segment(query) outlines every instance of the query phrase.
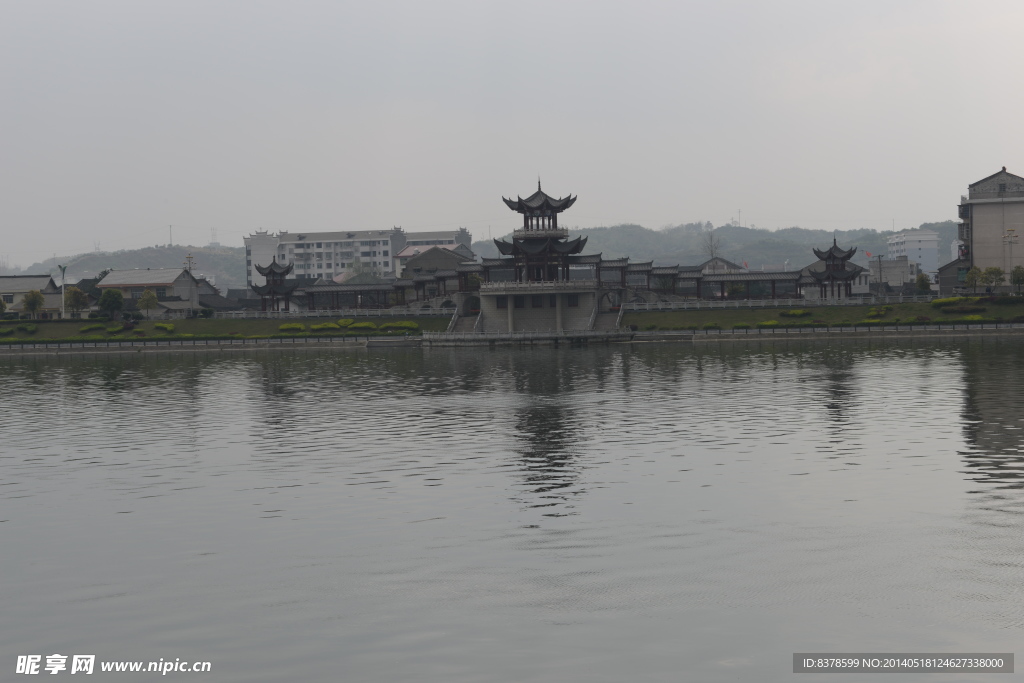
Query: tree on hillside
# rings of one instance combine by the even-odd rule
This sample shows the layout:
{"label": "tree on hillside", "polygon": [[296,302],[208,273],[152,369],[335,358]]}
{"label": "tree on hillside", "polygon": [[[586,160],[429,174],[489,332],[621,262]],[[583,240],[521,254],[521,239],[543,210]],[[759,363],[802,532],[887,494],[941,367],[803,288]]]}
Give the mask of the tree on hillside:
{"label": "tree on hillside", "polygon": [[973,267],[966,273],[963,281],[965,286],[972,288],[972,292],[976,293],[977,287],[981,280],[982,274],[981,269],[976,266]]}
{"label": "tree on hillside", "polygon": [[715,234],[714,228],[709,226],[704,229],[700,235],[700,241],[701,249],[709,261],[719,257],[721,253],[721,240],[719,236]]}
{"label": "tree on hillside", "polygon": [[0,298],[0,314],[2,314],[6,312],[6,303],[2,300],[4,299]]}
{"label": "tree on hillside", "polygon": [[123,295],[121,291],[117,289],[110,288],[103,292],[98,302],[98,306],[101,311],[114,318],[118,315],[123,308]]}
{"label": "tree on hillside", "polygon": [[146,311],[147,320],[150,316],[149,311],[158,306],[158,299],[155,293],[150,289],[146,289],[137,302],[138,308]]}
{"label": "tree on hillside", "polygon": [[40,310],[41,311],[45,304],[45,296],[38,290],[31,290],[25,294],[22,301],[23,309],[30,314],[35,319]]}
{"label": "tree on hillside", "polygon": [[928,293],[931,288],[931,281],[927,273],[922,272],[917,275],[915,282],[917,290],[922,293]]}
{"label": "tree on hillside", "polygon": [[1018,286],[1018,294],[1020,294],[1022,285],[1024,285],[1024,266],[1018,265],[1013,268],[1010,275],[1011,284]]}
{"label": "tree on hillside", "polygon": [[70,286],[65,289],[64,296],[64,300],[65,308],[71,311],[72,317],[76,318],[80,317],[80,312],[89,306],[89,300],[87,295],[77,287]]}

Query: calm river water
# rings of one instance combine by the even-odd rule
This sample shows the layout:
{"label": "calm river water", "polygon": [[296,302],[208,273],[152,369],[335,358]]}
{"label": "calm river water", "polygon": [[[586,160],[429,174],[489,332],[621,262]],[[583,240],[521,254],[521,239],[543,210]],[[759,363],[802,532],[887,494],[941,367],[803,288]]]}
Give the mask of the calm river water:
{"label": "calm river water", "polygon": [[[579,349],[470,349],[225,352],[79,357],[0,357],[3,411],[0,453],[0,678],[11,681],[19,654],[95,654],[98,660],[210,660],[211,674],[168,673],[168,679],[232,681],[790,681],[793,652],[1014,652],[1024,633],[1024,347],[1015,339],[913,343],[733,343],[701,347],[667,344],[597,346]],[[900,675],[871,680],[995,680],[990,676]],[[101,674],[90,680],[157,680],[158,674]],[[797,681],[834,680],[834,676],[800,675]]]}

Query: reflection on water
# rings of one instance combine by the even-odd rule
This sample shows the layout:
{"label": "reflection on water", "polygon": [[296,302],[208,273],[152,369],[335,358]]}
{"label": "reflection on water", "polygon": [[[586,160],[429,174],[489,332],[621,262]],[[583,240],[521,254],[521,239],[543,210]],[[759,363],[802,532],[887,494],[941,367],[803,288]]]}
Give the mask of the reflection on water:
{"label": "reflection on water", "polygon": [[3,447],[0,451],[0,532],[6,545],[0,573],[5,642],[0,663],[25,652],[94,652],[109,659],[178,656],[213,660],[218,680],[719,680],[787,680],[792,651],[1009,651],[1024,626],[1021,439],[1020,350],[1012,341],[819,344],[758,341],[693,347],[667,344],[598,346],[581,349],[434,349],[252,352],[68,357],[0,357],[4,391]]}

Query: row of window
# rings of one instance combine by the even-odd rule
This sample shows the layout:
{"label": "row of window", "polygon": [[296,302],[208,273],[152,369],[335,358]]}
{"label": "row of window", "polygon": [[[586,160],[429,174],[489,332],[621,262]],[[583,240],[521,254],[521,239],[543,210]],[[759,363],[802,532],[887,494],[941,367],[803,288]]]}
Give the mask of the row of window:
{"label": "row of window", "polygon": [[[301,242],[291,243],[295,248],[302,249],[333,247],[351,247],[355,245],[355,241],[332,242]],[[376,246],[380,245],[385,246],[389,245],[389,240],[372,240],[368,241],[359,241],[358,246]],[[281,246],[285,246],[283,243]]]}
{"label": "row of window", "polygon": [[[333,254],[338,257],[347,258],[345,257],[351,258],[354,253],[355,252],[350,251],[346,252],[326,252],[328,259]],[[360,252],[360,255],[366,257],[370,256],[375,257],[379,254],[375,249],[370,251],[364,251]],[[315,256],[318,260],[324,258],[325,252],[315,252]],[[386,257],[389,256],[389,250],[382,250],[379,255]],[[279,258],[283,260],[287,257],[284,252],[280,252]],[[294,255],[294,249],[288,249],[288,253]]]}
{"label": "row of window", "polygon": [[[294,268],[297,270],[314,270],[314,264],[310,263],[301,263],[299,264],[295,264]],[[325,268],[329,270],[334,267],[331,261],[326,263],[327,264],[319,263],[315,264],[315,269],[319,271]],[[355,263],[338,262],[336,265],[338,269],[343,269],[355,267]],[[377,265],[381,265],[386,269],[390,268],[390,261],[377,262]]]}
{"label": "row of window", "polygon": [[[545,298],[547,298],[547,307],[552,308],[557,308],[557,295],[553,294],[549,295],[530,295],[530,300],[531,308],[541,308],[545,307]],[[526,295],[516,295],[512,297],[514,308],[526,308]],[[496,297],[496,306],[500,309],[507,309],[509,296],[502,295]],[[567,305],[570,307],[579,307],[579,294],[567,294]]]}

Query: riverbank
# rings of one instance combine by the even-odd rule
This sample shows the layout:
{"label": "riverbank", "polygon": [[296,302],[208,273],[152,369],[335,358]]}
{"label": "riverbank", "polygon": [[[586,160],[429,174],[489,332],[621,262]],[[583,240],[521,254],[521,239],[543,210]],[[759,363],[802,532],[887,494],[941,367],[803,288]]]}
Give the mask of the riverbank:
{"label": "riverbank", "polygon": [[638,331],[678,331],[714,328],[724,330],[766,327],[836,327],[913,325],[930,326],[949,324],[995,323],[1024,322],[1024,297],[992,297],[979,296],[942,299],[926,302],[827,306],[815,306],[811,300],[797,308],[790,306],[765,307],[766,301],[736,301],[736,306],[677,310],[645,311],[626,311],[621,323]]}

